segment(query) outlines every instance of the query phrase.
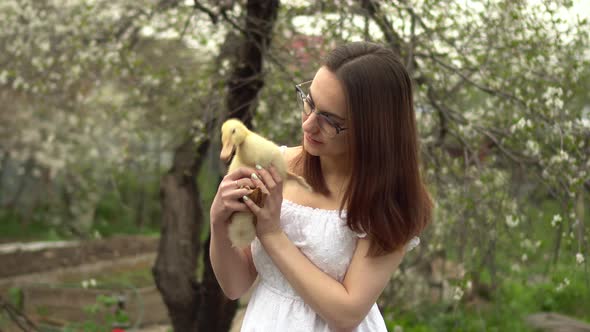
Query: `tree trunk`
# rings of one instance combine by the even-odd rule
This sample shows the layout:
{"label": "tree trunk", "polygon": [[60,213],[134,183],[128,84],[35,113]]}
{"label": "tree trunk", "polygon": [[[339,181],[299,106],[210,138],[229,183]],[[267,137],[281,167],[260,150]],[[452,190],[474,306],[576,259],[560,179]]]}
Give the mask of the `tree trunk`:
{"label": "tree trunk", "polygon": [[203,257],[205,268],[201,284],[201,294],[204,305],[199,308],[199,315],[201,318],[199,321],[199,331],[225,332],[230,330],[232,321],[238,307],[238,301],[232,301],[224,295],[216,279],[211,265],[209,254],[210,235],[203,245],[204,252]]}
{"label": "tree trunk", "polygon": [[[200,251],[199,236],[204,218],[196,182],[198,171],[203,162],[210,144],[210,139],[206,139],[196,148],[191,137],[175,151],[173,167],[162,179],[160,190],[162,209],[162,225],[161,236],[157,259],[152,271],[158,288],[166,305],[175,331],[200,331],[215,332],[228,331],[237,307],[237,301],[230,301],[222,292],[215,278],[209,259],[209,239],[203,244],[204,270],[203,278],[200,284],[195,279],[197,261]],[[279,0],[249,0],[246,5],[247,11],[245,28],[241,29],[243,40],[228,83],[228,93],[225,98],[229,117],[240,118],[247,126],[251,127],[253,105],[263,84],[262,72],[263,60],[271,40],[272,30],[278,12]],[[206,125],[212,129],[213,120]]]}
{"label": "tree trunk", "polygon": [[226,98],[226,102],[228,111],[228,118],[239,118],[251,129],[252,109],[253,104],[256,100],[258,92],[262,89],[264,83],[262,70],[264,57],[271,41],[273,27],[277,16],[279,5],[279,0],[249,0],[246,5],[247,9],[246,24],[245,28],[242,32],[244,38],[240,48],[240,52],[234,64],[232,73],[228,83],[228,94]]}
{"label": "tree trunk", "polygon": [[[273,27],[277,16],[279,5],[279,0],[248,0],[247,5],[246,25],[238,56],[234,63],[232,73],[228,83],[228,92],[226,99],[228,114],[227,118],[240,118],[250,129],[253,115],[254,105],[258,94],[263,86],[263,61],[271,40]],[[224,332],[229,330],[231,322],[237,309],[238,301],[231,301],[224,295],[215,278],[209,258],[209,250],[210,234],[204,246],[204,272],[202,286],[203,305],[200,309],[200,331]]]}
{"label": "tree trunk", "polygon": [[197,331],[198,325],[199,288],[195,278],[195,274],[200,248],[199,236],[203,222],[203,213],[196,184],[196,176],[203,161],[209,142],[200,144],[198,154],[192,139],[187,139],[175,152],[173,166],[162,179],[160,187],[160,196],[162,207],[162,222],[161,235],[156,262],[152,272],[158,288],[166,305],[175,331]]}

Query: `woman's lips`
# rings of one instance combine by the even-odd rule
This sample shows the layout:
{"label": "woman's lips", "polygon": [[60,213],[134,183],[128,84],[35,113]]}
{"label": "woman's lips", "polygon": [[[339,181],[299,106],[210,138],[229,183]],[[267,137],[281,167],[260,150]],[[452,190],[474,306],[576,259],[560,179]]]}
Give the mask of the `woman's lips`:
{"label": "woman's lips", "polygon": [[304,135],[306,140],[312,144],[318,145],[323,143],[321,142],[316,140],[307,135]]}

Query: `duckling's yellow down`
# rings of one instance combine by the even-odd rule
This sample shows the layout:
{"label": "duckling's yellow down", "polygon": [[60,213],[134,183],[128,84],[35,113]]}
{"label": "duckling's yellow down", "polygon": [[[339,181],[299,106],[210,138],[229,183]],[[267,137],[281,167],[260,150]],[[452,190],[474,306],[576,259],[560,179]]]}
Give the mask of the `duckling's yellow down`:
{"label": "duckling's yellow down", "polygon": [[[220,155],[220,159],[227,161],[235,152],[235,155],[228,169],[228,173],[242,166],[253,168],[257,165],[267,168],[272,164],[275,168],[283,180],[295,180],[310,191],[312,189],[303,178],[287,171],[287,165],[282,153],[280,147],[271,141],[251,131],[240,121],[236,119],[230,119],[225,121],[221,128],[222,140],[222,149]],[[243,247],[248,245],[253,241],[256,235],[254,223],[254,215],[249,212],[235,212],[231,218],[231,223],[228,228],[230,240],[235,247]]]}

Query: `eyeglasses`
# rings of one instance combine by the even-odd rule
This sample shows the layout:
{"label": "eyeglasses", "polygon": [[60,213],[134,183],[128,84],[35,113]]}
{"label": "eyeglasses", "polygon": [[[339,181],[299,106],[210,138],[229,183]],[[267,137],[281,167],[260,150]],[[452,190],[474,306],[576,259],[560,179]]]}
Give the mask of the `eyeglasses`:
{"label": "eyeglasses", "polygon": [[334,137],[342,131],[346,130],[348,128],[341,127],[336,121],[331,114],[317,110],[313,101],[310,94],[305,93],[302,87],[304,85],[308,85],[312,82],[311,80],[295,85],[297,100],[298,104],[302,111],[302,115],[305,121],[314,111],[316,113],[316,117],[317,123],[320,129],[327,137],[332,138]]}

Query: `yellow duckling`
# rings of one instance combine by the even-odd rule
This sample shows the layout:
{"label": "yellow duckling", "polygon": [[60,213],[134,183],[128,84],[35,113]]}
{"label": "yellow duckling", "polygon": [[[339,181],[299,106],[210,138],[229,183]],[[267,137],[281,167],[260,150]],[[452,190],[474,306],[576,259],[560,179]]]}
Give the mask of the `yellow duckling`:
{"label": "yellow duckling", "polygon": [[[272,164],[276,169],[283,180],[295,180],[307,189],[311,191],[311,186],[301,177],[288,171],[286,162],[281,151],[280,147],[271,141],[249,130],[240,120],[234,119],[229,119],[222,124],[221,131],[222,149],[220,155],[220,159],[226,162],[234,155],[231,163],[228,169],[228,173],[242,166],[253,168],[257,165],[267,168]],[[231,223],[228,227],[229,237],[232,243],[236,247],[243,247],[249,245],[254,239],[256,235],[255,230],[255,216],[249,212],[235,212],[231,218]],[[259,197],[255,202],[259,203],[264,197]]]}

